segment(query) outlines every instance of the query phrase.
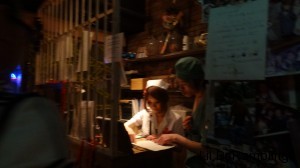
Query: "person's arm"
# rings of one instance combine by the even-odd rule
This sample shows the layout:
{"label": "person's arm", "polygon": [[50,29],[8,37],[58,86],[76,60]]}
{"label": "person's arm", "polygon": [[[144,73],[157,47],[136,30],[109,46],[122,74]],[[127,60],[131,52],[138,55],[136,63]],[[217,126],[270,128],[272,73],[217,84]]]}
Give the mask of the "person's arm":
{"label": "person's arm", "polygon": [[135,123],[130,121],[130,120],[124,123],[125,128],[129,135],[136,135],[137,133],[137,127]]}
{"label": "person's arm", "polygon": [[183,122],[181,117],[177,119],[174,124],[173,129],[173,133],[174,133],[184,136],[184,130],[182,122],[183,124]]}
{"label": "person's arm", "polygon": [[124,123],[124,126],[129,135],[134,135],[138,134],[139,131],[138,126],[141,125],[142,117],[142,113],[141,111],[139,112],[131,118],[131,119]]}
{"label": "person's arm", "polygon": [[129,122],[130,120],[126,122],[125,121],[124,126],[130,138],[130,141],[133,143],[137,142],[135,140],[135,138],[136,134],[137,136],[138,131],[137,126],[133,123],[135,122]]}
{"label": "person's arm", "polygon": [[175,144],[183,147],[195,153],[200,154],[200,153],[205,151],[205,149],[202,143],[190,140],[187,138],[178,134],[164,134],[160,136],[155,142],[161,145],[166,145]]}

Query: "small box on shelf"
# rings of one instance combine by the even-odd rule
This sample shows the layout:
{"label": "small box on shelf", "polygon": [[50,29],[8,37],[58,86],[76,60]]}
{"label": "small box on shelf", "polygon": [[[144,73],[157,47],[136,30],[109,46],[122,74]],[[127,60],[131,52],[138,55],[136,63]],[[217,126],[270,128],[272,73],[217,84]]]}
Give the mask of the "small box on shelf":
{"label": "small box on shelf", "polygon": [[133,90],[143,90],[145,88],[147,80],[147,78],[133,78],[132,80],[131,78],[131,82],[130,89]]}

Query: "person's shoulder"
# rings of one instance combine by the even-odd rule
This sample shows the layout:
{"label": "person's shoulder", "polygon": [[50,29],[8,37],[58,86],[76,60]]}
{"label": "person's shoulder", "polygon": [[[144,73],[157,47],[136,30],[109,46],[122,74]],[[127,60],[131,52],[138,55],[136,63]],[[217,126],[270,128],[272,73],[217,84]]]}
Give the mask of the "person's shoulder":
{"label": "person's shoulder", "polygon": [[148,110],[143,109],[139,111],[135,114],[143,115],[148,114],[150,114],[146,111]]}
{"label": "person's shoulder", "polygon": [[33,96],[25,97],[22,102],[23,103],[28,104],[43,105],[55,105],[55,102],[47,98],[42,96],[36,95],[37,96]]}
{"label": "person's shoulder", "polygon": [[182,116],[175,112],[174,113],[175,117],[177,120],[182,119],[183,119]]}
{"label": "person's shoulder", "polygon": [[41,97],[37,94],[33,93],[24,94],[20,94],[5,92],[0,92],[0,100],[2,104],[7,109],[5,110],[9,110],[13,108],[17,105],[25,101],[26,100],[27,100],[34,97]]}
{"label": "person's shoulder", "polygon": [[169,114],[171,117],[176,119],[177,120],[182,119],[182,116],[173,110],[169,110]]}
{"label": "person's shoulder", "polygon": [[10,102],[9,108],[14,111],[23,111],[27,113],[39,112],[43,111],[44,116],[45,115],[48,113],[58,112],[59,111],[58,106],[55,102],[45,97],[38,94],[32,93],[28,93],[30,94],[25,94],[17,96],[14,101]]}
{"label": "person's shoulder", "polygon": [[51,100],[41,95],[34,93],[27,93],[29,94],[25,94],[19,95],[14,101],[16,102],[12,102],[20,105],[37,105],[37,107],[42,106],[48,105],[53,106],[55,103]]}

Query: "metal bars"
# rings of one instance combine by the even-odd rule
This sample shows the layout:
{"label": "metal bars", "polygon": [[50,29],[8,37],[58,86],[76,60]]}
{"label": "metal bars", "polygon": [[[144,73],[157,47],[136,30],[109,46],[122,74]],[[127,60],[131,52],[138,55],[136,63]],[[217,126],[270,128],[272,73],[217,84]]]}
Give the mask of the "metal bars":
{"label": "metal bars", "polygon": [[[44,85],[51,87],[54,85],[59,85],[61,89],[60,96],[60,103],[61,111],[65,116],[67,124],[67,130],[70,136],[82,140],[94,142],[95,134],[95,120],[96,116],[111,117],[112,121],[111,131],[111,135],[116,135],[116,124],[118,117],[119,104],[118,106],[120,84],[119,73],[120,69],[119,62],[112,60],[111,64],[104,64],[104,54],[105,36],[118,33],[119,12],[115,13],[118,9],[119,1],[115,0],[113,2],[106,0],[48,0],[42,7],[38,13],[41,18],[44,25],[44,37],[42,44],[41,51],[36,59],[36,79],[35,83],[37,86]],[[116,150],[116,146],[115,142],[111,142],[110,154],[114,154]],[[113,19],[113,30],[108,30],[110,19]]]}

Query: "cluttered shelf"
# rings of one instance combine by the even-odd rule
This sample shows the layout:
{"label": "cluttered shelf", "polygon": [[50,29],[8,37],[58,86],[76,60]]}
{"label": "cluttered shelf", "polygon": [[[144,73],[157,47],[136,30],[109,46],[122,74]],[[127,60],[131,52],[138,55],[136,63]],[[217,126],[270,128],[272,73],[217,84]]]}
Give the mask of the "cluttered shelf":
{"label": "cluttered shelf", "polygon": [[162,55],[158,55],[154,56],[141,58],[129,59],[125,59],[125,62],[145,62],[156,61],[167,60],[172,59],[179,58],[187,56],[195,56],[200,58],[205,56],[205,49],[201,48],[195,48],[197,49],[193,49],[184,51],[175,52],[167,54]]}
{"label": "cluttered shelf", "polygon": [[274,41],[275,42],[270,42],[270,44],[269,44],[271,51],[277,53],[275,52],[280,52],[280,51],[289,47],[300,43],[300,37],[298,36],[290,36],[292,37],[287,37],[280,40]]}
{"label": "cluttered shelf", "polygon": [[299,75],[300,73],[300,71],[294,71],[292,72],[283,72],[271,74],[267,74],[266,76],[267,78],[276,77],[284,76]]}
{"label": "cluttered shelf", "polygon": [[[125,62],[144,62],[157,61],[166,60],[184,57],[187,56],[194,56],[199,57],[201,58],[205,56],[206,50],[205,48],[196,48],[191,50],[181,51],[175,52],[162,55],[157,55],[148,57],[129,59],[124,59]],[[280,51],[289,47],[300,43],[300,37],[296,36],[297,37],[293,36],[294,37],[288,37],[278,41],[270,42],[269,47],[270,48],[272,52],[280,52]],[[281,75],[285,75],[287,74],[283,74]],[[269,76],[272,77],[272,75]]]}
{"label": "cluttered shelf", "polygon": [[[181,51],[175,52],[162,55],[157,55],[149,57],[138,58],[130,59],[126,59],[123,61],[128,62],[144,62],[155,61],[166,60],[170,59],[179,58],[187,56],[194,56],[199,57],[201,58],[205,56],[206,50],[205,48],[196,48],[191,50]],[[278,52],[284,49],[289,47],[300,43],[300,37],[296,36],[297,37],[293,36],[292,37],[288,37],[278,41],[270,42],[269,46],[272,51],[274,52]]]}

